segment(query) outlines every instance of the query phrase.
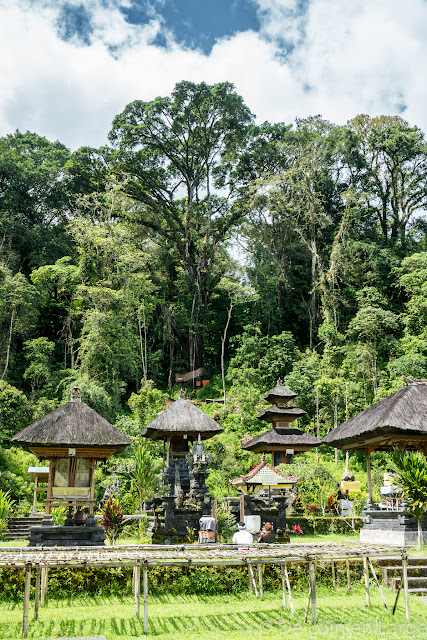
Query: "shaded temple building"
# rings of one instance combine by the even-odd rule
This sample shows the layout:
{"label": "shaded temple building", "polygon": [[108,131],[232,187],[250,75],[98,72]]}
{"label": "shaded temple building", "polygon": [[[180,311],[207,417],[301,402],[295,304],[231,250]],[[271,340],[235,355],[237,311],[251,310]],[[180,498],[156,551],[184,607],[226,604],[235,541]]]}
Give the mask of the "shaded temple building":
{"label": "shaded temple building", "polygon": [[[370,456],[373,451],[389,451],[396,447],[408,450],[418,450],[427,457],[427,381],[423,380],[407,381],[407,386],[374,404],[338,426],[326,435],[322,442],[329,446],[351,451],[364,451],[366,455],[369,500],[364,513],[364,526],[359,534],[362,542],[383,543],[401,546],[405,545],[410,546],[416,544],[417,536],[417,522],[406,510],[406,505],[403,500],[399,509],[393,511],[380,509],[374,501],[371,474]],[[424,542],[427,542],[427,518],[425,514],[422,526]]]}
{"label": "shaded temple building", "polygon": [[200,516],[211,513],[211,497],[206,482],[210,458],[203,441],[223,431],[222,426],[190,402],[184,399],[180,393],[180,398],[170,405],[153,420],[142,433],[143,436],[154,440],[163,440],[163,493],[145,505],[153,512],[153,541],[160,542],[167,540],[188,541],[189,531],[198,530]]}
{"label": "shaded temple building", "polygon": [[[20,445],[23,449],[32,453],[41,461],[49,461],[49,471],[45,509],[48,517],[53,507],[65,505],[68,509],[67,526],[62,528],[48,526],[48,521],[36,532],[34,527],[34,542],[45,545],[58,544],[103,544],[103,529],[97,528],[93,516],[95,500],[95,482],[94,477],[96,462],[105,460],[114,454],[125,449],[131,443],[129,439],[95,411],[80,400],[80,389],[74,388],[71,395],[71,401],[31,424],[13,437],[12,442]],[[73,512],[87,508],[91,517],[87,521],[88,527],[93,527],[93,533],[86,527],[77,527],[82,530],[78,533],[73,526]],[[59,535],[63,536],[61,540],[54,537]]]}

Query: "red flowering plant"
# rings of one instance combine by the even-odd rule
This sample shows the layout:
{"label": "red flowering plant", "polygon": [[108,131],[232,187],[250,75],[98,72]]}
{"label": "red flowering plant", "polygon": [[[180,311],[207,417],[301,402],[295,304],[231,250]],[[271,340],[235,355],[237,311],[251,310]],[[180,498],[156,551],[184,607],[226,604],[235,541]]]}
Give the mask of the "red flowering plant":
{"label": "red flowering plant", "polygon": [[292,525],[293,533],[297,534],[303,534],[303,530],[301,529],[300,525]]}
{"label": "red flowering plant", "polygon": [[332,513],[332,515],[340,515],[341,511],[341,505],[335,495],[331,495],[328,499],[328,508]]}

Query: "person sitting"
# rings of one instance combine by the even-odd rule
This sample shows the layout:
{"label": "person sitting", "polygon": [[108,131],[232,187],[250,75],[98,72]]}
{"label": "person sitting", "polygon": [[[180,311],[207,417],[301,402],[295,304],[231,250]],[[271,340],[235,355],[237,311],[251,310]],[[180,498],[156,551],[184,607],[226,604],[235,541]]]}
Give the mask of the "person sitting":
{"label": "person sitting", "polygon": [[246,525],[244,522],[240,522],[237,524],[238,530],[234,534],[232,539],[232,543],[237,545],[241,547],[242,546],[246,546],[249,544],[253,544],[253,537],[251,533],[246,530]]}
{"label": "person sitting", "polygon": [[268,522],[266,522],[263,528],[260,533],[258,540],[259,543],[274,543],[276,535],[274,531],[273,530],[272,524]]}

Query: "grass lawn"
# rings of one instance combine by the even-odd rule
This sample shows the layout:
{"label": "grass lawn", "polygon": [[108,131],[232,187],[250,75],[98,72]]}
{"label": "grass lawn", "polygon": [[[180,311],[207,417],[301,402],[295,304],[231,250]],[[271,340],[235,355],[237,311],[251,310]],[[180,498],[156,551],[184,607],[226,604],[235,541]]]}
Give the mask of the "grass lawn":
{"label": "grass lawn", "polygon": [[[274,640],[279,638],[297,640],[301,638],[339,640],[370,638],[377,640],[401,640],[405,638],[427,639],[427,605],[415,597],[411,597],[411,623],[406,623],[403,593],[400,598],[396,615],[392,616],[385,611],[374,585],[371,591],[372,609],[366,608],[364,590],[361,585],[355,585],[351,594],[347,596],[345,588],[330,590],[319,585],[317,592],[318,610],[318,624],[304,624],[307,594],[294,591],[295,617],[282,608],[281,592],[266,592],[262,601],[246,591],[233,595],[211,596],[177,596],[149,597],[149,635],[143,635],[143,619],[135,617],[135,607],[132,597],[77,597],[67,600],[49,599],[45,608],[41,609],[37,623],[32,620],[33,611],[31,606],[28,638],[45,638],[104,635],[109,640],[145,637],[151,639],[186,640],[190,637],[206,638],[208,633],[216,640],[238,640],[262,637]],[[21,638],[22,620],[22,602],[0,603],[0,639]],[[385,595],[391,610],[396,595],[386,589]]]}
{"label": "grass lawn", "polygon": [[[293,543],[308,543],[331,542],[341,543],[359,541],[359,533],[355,534],[351,531],[347,534],[314,534],[292,535],[290,542]],[[134,545],[143,543],[144,544],[149,544],[149,539],[143,539],[142,541],[135,537],[124,536],[119,538],[117,544],[122,545]],[[0,541],[0,547],[23,547],[28,546],[28,540],[24,539],[22,540],[4,541]],[[111,543],[107,540],[104,542],[107,546]]]}

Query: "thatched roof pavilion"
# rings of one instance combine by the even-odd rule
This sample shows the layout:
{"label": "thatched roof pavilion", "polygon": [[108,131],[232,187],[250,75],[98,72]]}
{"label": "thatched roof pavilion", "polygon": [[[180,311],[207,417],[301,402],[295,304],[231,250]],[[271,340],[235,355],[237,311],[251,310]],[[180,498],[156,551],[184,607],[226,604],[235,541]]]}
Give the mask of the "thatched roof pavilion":
{"label": "thatched roof pavilion", "polygon": [[407,449],[419,449],[427,452],[427,382],[414,381],[388,397],[374,404],[329,432],[323,439],[323,443],[334,447],[355,450],[363,450],[367,448],[389,450],[396,446],[403,446]]}
{"label": "thatched roof pavilion", "polygon": [[13,437],[12,442],[33,453],[41,460],[50,460],[46,505],[46,513],[50,513],[54,504],[67,504],[71,510],[72,506],[88,506],[92,515],[94,506],[94,476],[96,461],[106,459],[115,453],[123,450],[131,443],[129,439],[95,411],[80,400],[80,391],[76,386],[72,391],[70,402],[58,408],[31,424]]}
{"label": "thatched roof pavilion", "polygon": [[[155,440],[163,440],[163,468],[169,465],[170,458],[184,458],[189,450],[189,442],[207,439],[222,432],[223,427],[200,409],[182,397],[185,392],[181,392],[179,399],[171,404],[147,425],[146,429],[142,432],[142,436]],[[166,455],[166,442],[167,444],[167,458]]]}
{"label": "thatched roof pavilion", "polygon": [[405,387],[373,405],[341,424],[330,432],[323,438],[322,443],[337,448],[349,450],[365,450],[367,458],[369,501],[373,502],[370,464],[369,457],[374,450],[390,450],[395,446],[399,446],[405,449],[417,449],[427,455],[427,381],[421,380],[414,380]]}

